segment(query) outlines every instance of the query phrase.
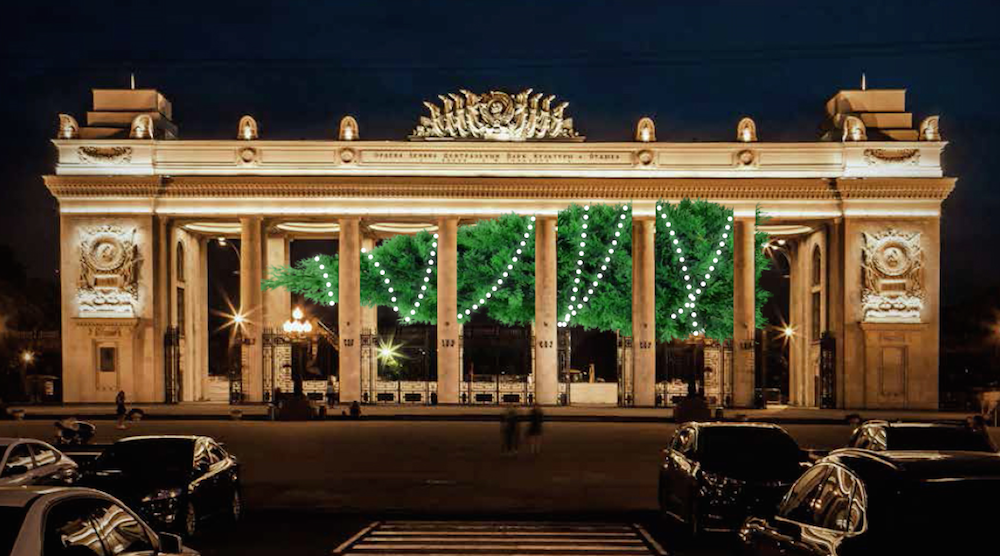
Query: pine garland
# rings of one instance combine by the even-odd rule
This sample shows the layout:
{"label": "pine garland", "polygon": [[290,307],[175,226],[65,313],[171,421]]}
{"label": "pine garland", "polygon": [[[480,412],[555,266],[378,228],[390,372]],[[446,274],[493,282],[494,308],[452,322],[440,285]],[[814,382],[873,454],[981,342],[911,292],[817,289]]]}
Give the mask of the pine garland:
{"label": "pine garland", "polygon": [[[655,240],[656,336],[661,342],[686,337],[696,330],[711,338],[726,338],[732,335],[733,280],[731,211],[720,205],[701,200],[684,200],[677,204],[658,202]],[[557,300],[560,322],[570,313],[569,325],[631,335],[632,264],[631,257],[632,214],[629,205],[571,205],[557,216]],[[531,217],[512,214],[458,228],[457,288],[460,322],[467,322],[477,311],[504,325],[528,325],[534,320],[534,223]],[[423,231],[415,235],[397,235],[361,257],[361,303],[367,306],[385,306],[397,309],[402,324],[436,324],[437,236]],[[293,267],[273,267],[262,289],[286,288],[320,304],[337,301],[337,256],[321,256],[297,262]],[[767,234],[756,233],[756,326],[766,324],[761,310],[769,295],[758,283],[769,262],[762,249]],[[684,307],[692,294],[696,296],[693,309]],[[685,312],[670,318],[680,308]]]}

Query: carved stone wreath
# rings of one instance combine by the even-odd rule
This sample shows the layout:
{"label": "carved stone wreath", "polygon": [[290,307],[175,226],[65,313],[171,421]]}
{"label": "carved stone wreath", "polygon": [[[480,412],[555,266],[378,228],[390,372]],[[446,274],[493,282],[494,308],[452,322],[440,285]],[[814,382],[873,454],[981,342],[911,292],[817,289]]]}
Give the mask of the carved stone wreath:
{"label": "carved stone wreath", "polygon": [[132,148],[120,146],[116,147],[106,147],[80,146],[77,150],[79,161],[83,164],[126,164],[131,161],[132,153]]}
{"label": "carved stone wreath", "polygon": [[868,165],[888,164],[891,165],[915,165],[919,164],[920,158],[920,151],[917,149],[865,149],[863,154]]}

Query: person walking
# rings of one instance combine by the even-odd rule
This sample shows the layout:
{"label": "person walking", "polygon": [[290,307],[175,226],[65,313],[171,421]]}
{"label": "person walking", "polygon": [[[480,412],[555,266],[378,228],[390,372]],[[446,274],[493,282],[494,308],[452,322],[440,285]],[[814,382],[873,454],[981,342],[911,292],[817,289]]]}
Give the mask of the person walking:
{"label": "person walking", "polygon": [[541,406],[536,402],[532,408],[530,413],[527,434],[527,439],[530,453],[536,455],[540,453],[541,449],[541,444],[542,428],[544,417]]}
{"label": "person walking", "polygon": [[125,420],[127,412],[125,402],[126,404],[126,396],[124,391],[120,390],[116,397],[116,401],[117,429],[125,429],[126,427]]}
{"label": "person walking", "polygon": [[519,423],[520,417],[513,406],[509,406],[505,411],[501,418],[502,446],[502,452],[505,454],[517,454],[519,439]]}

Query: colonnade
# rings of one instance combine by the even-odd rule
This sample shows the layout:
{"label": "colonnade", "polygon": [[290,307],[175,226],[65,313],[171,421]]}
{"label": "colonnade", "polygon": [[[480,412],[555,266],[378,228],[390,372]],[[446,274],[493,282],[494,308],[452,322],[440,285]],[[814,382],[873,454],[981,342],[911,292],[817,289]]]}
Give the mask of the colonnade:
{"label": "colonnade", "polygon": [[[247,401],[262,401],[262,334],[264,325],[272,326],[288,318],[288,296],[261,292],[260,284],[268,267],[288,264],[287,240],[282,238],[284,249],[276,244],[265,245],[262,217],[241,217],[240,303],[246,316],[243,333],[248,349],[243,372],[249,389],[245,393]],[[374,247],[372,240],[361,236],[361,220],[357,217],[339,218],[339,274],[338,317],[340,402],[345,403],[362,400],[361,375],[361,333],[377,327],[374,309],[362,307],[360,295],[360,247]],[[633,218],[632,297],[634,381],[633,399],[636,406],[654,406],[655,400],[656,336],[654,218],[637,216]],[[554,216],[537,217],[535,236],[535,356],[534,397],[540,404],[556,404],[558,395],[556,220]],[[450,217],[437,220],[437,392],[439,404],[459,404],[462,367],[460,347],[461,326],[457,318],[457,234],[459,218]],[[754,319],[755,313],[754,218],[736,218],[734,229],[734,350],[733,405],[746,408],[752,404],[754,385]]]}

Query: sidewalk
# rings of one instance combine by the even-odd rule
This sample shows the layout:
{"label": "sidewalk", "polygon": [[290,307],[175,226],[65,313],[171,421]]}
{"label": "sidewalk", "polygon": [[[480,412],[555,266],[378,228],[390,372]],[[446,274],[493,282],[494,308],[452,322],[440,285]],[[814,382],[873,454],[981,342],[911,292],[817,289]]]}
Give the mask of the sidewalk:
{"label": "sidewalk", "polygon": [[[724,409],[724,420],[743,420],[782,423],[813,424],[843,424],[847,415],[857,413],[864,419],[878,419],[916,421],[964,420],[969,414],[964,412],[921,411],[909,410],[863,410],[819,409],[782,406],[774,406],[764,409]],[[433,405],[362,405],[362,420],[456,421],[491,421],[500,418],[502,407],[493,405]],[[268,420],[268,406],[263,404],[231,405],[219,402],[186,402],[178,404],[133,404],[128,407],[143,409],[146,419],[163,420],[230,420],[234,411],[239,411],[244,420]],[[573,422],[673,422],[672,408],[642,408],[603,406],[573,406],[545,407],[546,420]],[[92,419],[115,419],[115,405],[109,404],[80,404],[25,406],[11,406],[9,410],[24,409],[26,419],[59,419],[69,416]],[[349,410],[346,405],[328,406],[328,418],[336,419]]]}

